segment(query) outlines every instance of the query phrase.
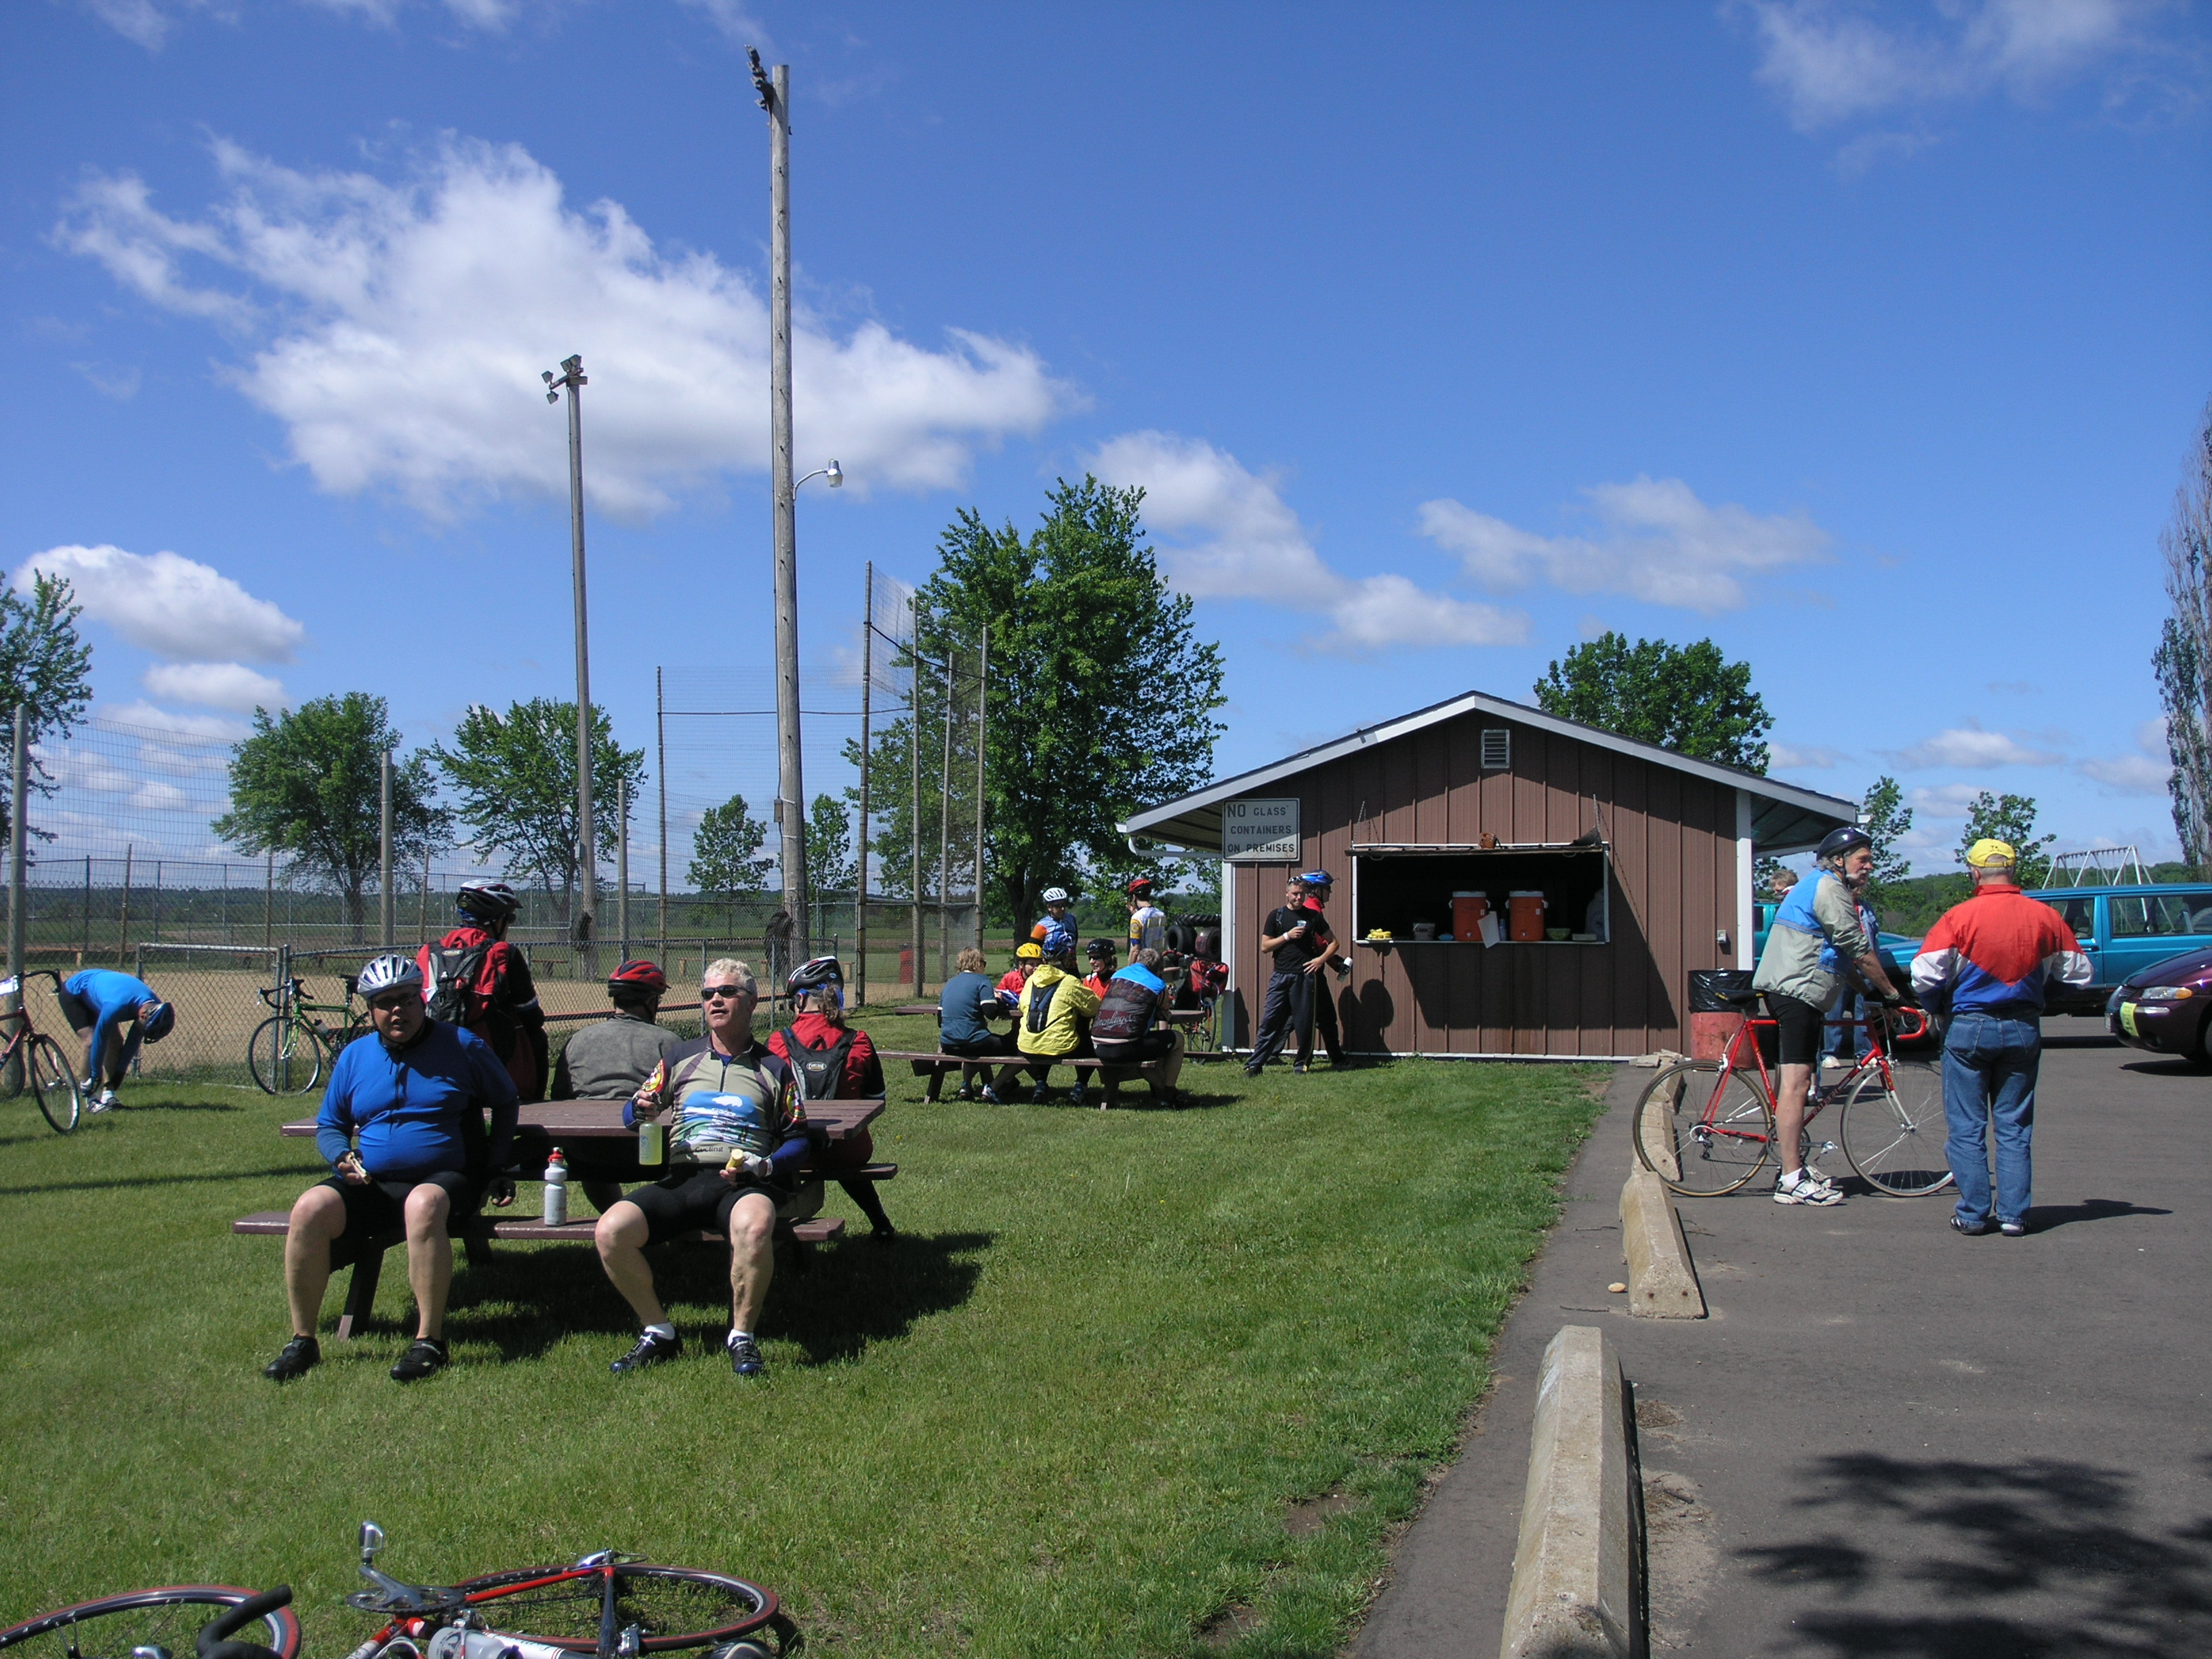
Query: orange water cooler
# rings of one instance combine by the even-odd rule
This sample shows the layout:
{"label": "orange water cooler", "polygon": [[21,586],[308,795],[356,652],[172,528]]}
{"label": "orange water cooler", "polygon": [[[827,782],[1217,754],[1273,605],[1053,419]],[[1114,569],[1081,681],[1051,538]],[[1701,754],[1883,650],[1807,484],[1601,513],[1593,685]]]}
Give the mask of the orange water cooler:
{"label": "orange water cooler", "polygon": [[1515,890],[1509,896],[1510,937],[1515,942],[1542,942],[1546,936],[1547,896],[1540,891]]}
{"label": "orange water cooler", "polygon": [[1480,942],[1482,923],[1490,913],[1488,898],[1485,893],[1456,891],[1452,894],[1452,934],[1455,942]]}

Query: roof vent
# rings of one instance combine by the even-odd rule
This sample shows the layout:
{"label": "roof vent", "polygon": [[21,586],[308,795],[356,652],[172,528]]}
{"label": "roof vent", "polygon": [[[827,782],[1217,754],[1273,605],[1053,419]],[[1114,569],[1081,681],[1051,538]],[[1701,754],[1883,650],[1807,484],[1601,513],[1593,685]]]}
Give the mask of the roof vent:
{"label": "roof vent", "polygon": [[1486,770],[1511,769],[1510,729],[1494,728],[1482,730],[1480,742],[1480,768]]}

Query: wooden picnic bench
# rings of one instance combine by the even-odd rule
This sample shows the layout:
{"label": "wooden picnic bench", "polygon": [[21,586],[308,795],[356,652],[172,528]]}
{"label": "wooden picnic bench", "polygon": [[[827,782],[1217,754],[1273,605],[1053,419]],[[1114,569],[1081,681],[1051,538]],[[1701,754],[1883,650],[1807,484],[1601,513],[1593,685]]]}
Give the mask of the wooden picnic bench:
{"label": "wooden picnic bench", "polygon": [[[1157,1091],[1165,1066],[1163,1061],[1148,1061],[1137,1064],[1110,1064],[1095,1058],[1046,1057],[1021,1054],[965,1057],[949,1054],[908,1051],[878,1051],[881,1060],[908,1062],[915,1077],[927,1079],[926,1101],[938,1103],[945,1075],[969,1066],[984,1071],[987,1079],[994,1069],[1011,1066],[1019,1068],[1046,1065],[1071,1067],[1080,1073],[1100,1073],[1099,1081],[1118,1084],[1139,1079]],[[1102,1097],[1100,1109],[1108,1109],[1112,1102]]]}
{"label": "wooden picnic bench", "polygon": [[[635,1130],[622,1124],[623,1102],[569,1100],[524,1104],[514,1135],[513,1178],[529,1181],[545,1166],[556,1145],[562,1148],[574,1184],[587,1181],[641,1184],[665,1172],[641,1169],[635,1158]],[[485,1259],[494,1239],[591,1242],[596,1217],[550,1227],[522,1213],[505,1220],[494,1212],[458,1218],[449,1231],[461,1242],[472,1266]],[[404,1243],[404,1233],[397,1231],[333,1246],[332,1271],[349,1265],[354,1271],[337,1334],[346,1340],[372,1306],[386,1251]],[[801,1181],[835,1181],[867,1216],[876,1237],[887,1240],[896,1231],[874,1189],[899,1172],[893,1162],[836,1165],[802,1169]],[[854,1138],[882,1114],[886,1103],[878,1097],[808,1102],[808,1124],[819,1162],[823,1152]],[[777,1239],[794,1248],[796,1266],[803,1272],[811,1246],[841,1237],[847,1224],[839,1217],[819,1217],[795,1224],[778,1223]],[[241,1218],[231,1224],[234,1234],[283,1236],[289,1231],[289,1212],[268,1212]],[[313,1138],[318,1126],[310,1119],[284,1123],[280,1132],[289,1138]],[[707,1243],[727,1243],[714,1234],[696,1235]]]}

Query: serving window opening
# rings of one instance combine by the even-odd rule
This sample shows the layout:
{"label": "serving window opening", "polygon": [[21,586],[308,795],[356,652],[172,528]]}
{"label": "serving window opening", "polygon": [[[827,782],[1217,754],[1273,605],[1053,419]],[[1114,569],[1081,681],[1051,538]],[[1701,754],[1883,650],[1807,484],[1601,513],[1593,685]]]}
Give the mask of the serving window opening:
{"label": "serving window opening", "polygon": [[1480,944],[1600,944],[1610,941],[1610,860],[1603,848],[1518,848],[1485,849],[1456,848],[1353,853],[1353,938],[1370,942]]}

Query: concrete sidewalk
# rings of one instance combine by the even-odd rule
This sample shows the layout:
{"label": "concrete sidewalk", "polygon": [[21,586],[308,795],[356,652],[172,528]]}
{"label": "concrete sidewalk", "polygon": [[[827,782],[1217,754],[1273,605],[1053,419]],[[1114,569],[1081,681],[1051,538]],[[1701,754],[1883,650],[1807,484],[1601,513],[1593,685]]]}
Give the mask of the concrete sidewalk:
{"label": "concrete sidewalk", "polygon": [[1613,1340],[1637,1393],[1650,1538],[1653,1647],[1730,1656],[1902,1656],[1966,1659],[2212,1653],[2212,1334],[2206,1316],[2212,1266],[2212,1079],[2082,1034],[2087,1022],[2052,1020],[2039,1097],[2033,1231],[2023,1240],[1960,1237],[1946,1225],[1952,1194],[1909,1201],[1872,1195],[1838,1152],[1824,1162],[1851,1196],[1826,1211],[1771,1204],[1764,1182],[1731,1198],[1678,1200],[1712,1316],[1695,1322],[1631,1319],[1605,1285],[1623,1278],[1616,1202],[1632,1160],[1628,1109],[1653,1074],[1624,1067],[1569,1182],[1570,1204],[1500,1341],[1497,1384],[1455,1464],[1398,1551],[1394,1577],[1357,1642],[1362,1659],[1487,1655],[1498,1650],[1527,1465],[1534,1381],[1544,1345],[1562,1323],[1595,1323]]}

